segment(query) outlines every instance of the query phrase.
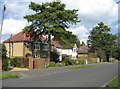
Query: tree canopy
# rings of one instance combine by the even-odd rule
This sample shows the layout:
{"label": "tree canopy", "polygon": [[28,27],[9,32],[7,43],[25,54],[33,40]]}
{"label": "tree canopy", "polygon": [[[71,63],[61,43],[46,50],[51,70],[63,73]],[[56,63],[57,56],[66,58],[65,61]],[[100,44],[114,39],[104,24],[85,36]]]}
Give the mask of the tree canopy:
{"label": "tree canopy", "polygon": [[78,48],[80,46],[80,42],[76,35],[75,36],[72,32],[68,31],[65,31],[65,33],[61,34],[58,35],[57,33],[58,36],[54,37],[53,40],[58,41],[59,41],[60,44],[65,48],[72,48],[74,44],[76,44]]}
{"label": "tree canopy", "polygon": [[94,52],[93,53],[97,52],[98,57],[101,59],[103,56],[104,53],[105,55],[105,57],[107,61],[108,61],[111,56],[112,56],[112,52],[115,47],[117,47],[116,41],[115,41],[117,38],[117,36],[110,33],[110,29],[112,29],[106,25],[105,26],[103,22],[99,22],[101,23],[98,23],[98,25],[94,27],[93,28],[88,38],[89,38],[88,42],[90,50],[90,52]]}
{"label": "tree canopy", "polygon": [[38,35],[42,34],[45,35],[49,33],[50,32],[53,36],[57,37],[58,36],[60,37],[61,35],[59,34],[65,33],[66,28],[69,28],[70,26],[70,24],[76,24],[76,23],[81,21],[79,19],[78,21],[78,16],[77,11],[79,11],[75,9],[71,10],[67,10],[66,11],[65,6],[67,6],[59,1],[55,1],[51,2],[48,2],[40,4],[35,4],[37,3],[32,2],[29,4],[29,8],[34,11],[36,12],[34,13],[33,14],[24,16],[24,17],[28,22],[32,22],[31,23],[30,25],[25,27],[23,30],[24,33],[29,34],[32,39],[36,39]]}

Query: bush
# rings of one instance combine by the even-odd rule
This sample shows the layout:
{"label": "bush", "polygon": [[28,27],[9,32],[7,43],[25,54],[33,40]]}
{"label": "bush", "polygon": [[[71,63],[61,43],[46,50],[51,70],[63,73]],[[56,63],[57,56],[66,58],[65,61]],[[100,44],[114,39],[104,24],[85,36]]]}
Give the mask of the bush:
{"label": "bush", "polygon": [[7,59],[2,59],[2,69],[3,71],[7,71],[8,69],[8,59],[6,58]]}
{"label": "bush", "polygon": [[78,59],[78,64],[84,64],[84,60],[82,59]]}
{"label": "bush", "polygon": [[56,67],[63,67],[63,64],[61,63],[56,63]]}
{"label": "bush", "polygon": [[28,65],[29,59],[27,58],[17,57],[13,57],[15,58],[11,58],[10,61],[10,65],[14,67],[18,67],[23,68],[28,67]]}
{"label": "bush", "polygon": [[7,71],[8,69],[8,59],[6,55],[7,50],[6,49],[5,45],[3,43],[1,47],[0,45],[1,48],[2,46],[2,50],[0,50],[1,52],[0,53],[2,53],[2,69],[3,71]]}
{"label": "bush", "polygon": [[56,64],[59,60],[59,54],[55,52],[51,52],[50,57],[51,61],[54,61]]}
{"label": "bush", "polygon": [[54,61],[51,61],[49,65],[49,67],[55,67],[56,65]]}
{"label": "bush", "polygon": [[11,66],[16,67],[20,67],[21,65],[20,60],[22,59],[19,57],[13,57],[15,58],[11,58],[10,61]]}
{"label": "bush", "polygon": [[63,62],[59,62],[64,66],[67,64],[64,63],[66,62],[61,61]]}
{"label": "bush", "polygon": [[65,64],[65,66],[74,65],[73,61],[69,59],[72,59],[69,57],[67,57],[63,59],[63,61]]}
{"label": "bush", "polygon": [[65,66],[65,63],[63,62],[59,62],[61,63],[56,63],[57,68],[58,67],[62,67]]}

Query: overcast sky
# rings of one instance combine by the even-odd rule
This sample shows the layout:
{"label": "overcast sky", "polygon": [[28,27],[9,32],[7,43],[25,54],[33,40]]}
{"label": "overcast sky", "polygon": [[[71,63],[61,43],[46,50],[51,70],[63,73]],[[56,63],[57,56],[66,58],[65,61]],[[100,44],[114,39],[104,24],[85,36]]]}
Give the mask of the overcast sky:
{"label": "overcast sky", "polygon": [[[82,21],[75,25],[71,25],[71,26],[68,30],[72,31],[73,33],[77,35],[81,42],[82,41],[85,41],[89,38],[87,38],[91,29],[92,28],[98,24],[98,23],[102,21],[111,28],[111,33],[116,34],[118,31],[118,4],[115,2],[120,0],[61,0],[61,2],[66,4],[66,9],[78,9],[79,19]],[[30,4],[30,1],[32,1],[40,4],[46,2],[50,2],[54,0],[15,0],[4,0],[4,2],[2,1],[0,1],[0,20],[1,18],[2,13],[1,11],[3,3],[5,3],[6,7],[5,16],[3,26],[2,37],[2,41],[3,41],[10,37],[10,34],[15,34],[21,31],[28,23],[23,17],[24,16],[28,14],[30,14],[34,13],[33,11],[29,9],[28,5]],[[1,21],[0,23],[1,25]]]}

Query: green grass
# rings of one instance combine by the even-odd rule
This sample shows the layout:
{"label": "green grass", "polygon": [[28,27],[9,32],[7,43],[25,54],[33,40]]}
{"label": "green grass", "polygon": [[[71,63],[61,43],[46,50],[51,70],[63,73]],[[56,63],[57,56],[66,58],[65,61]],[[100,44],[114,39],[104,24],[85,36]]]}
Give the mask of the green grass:
{"label": "green grass", "polygon": [[7,79],[14,78],[18,78],[22,76],[19,74],[0,74],[0,79]]}
{"label": "green grass", "polygon": [[71,66],[67,68],[70,70],[76,70],[82,68],[89,68],[94,66],[92,65],[77,65],[75,66]]}
{"label": "green grass", "polygon": [[[112,81],[108,83],[106,87],[113,88],[115,87],[120,88],[120,75],[116,77],[112,80]],[[118,83],[119,83],[119,84],[118,85]]]}

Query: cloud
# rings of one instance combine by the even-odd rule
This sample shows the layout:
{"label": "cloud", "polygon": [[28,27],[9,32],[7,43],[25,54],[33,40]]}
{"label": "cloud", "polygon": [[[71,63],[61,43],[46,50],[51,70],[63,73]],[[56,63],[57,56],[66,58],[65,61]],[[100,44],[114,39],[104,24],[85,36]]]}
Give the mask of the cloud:
{"label": "cloud", "polygon": [[79,26],[79,27],[72,29],[68,29],[73,32],[73,34],[77,35],[81,43],[83,41],[86,43],[88,39],[89,32],[89,28],[88,30],[85,26]]}
{"label": "cloud", "polygon": [[[114,30],[114,28],[117,24],[118,23],[114,24],[112,23],[115,22],[118,20],[118,7],[117,3],[113,0],[61,0],[61,2],[66,4],[66,9],[78,9],[79,19],[82,21],[76,25],[72,26],[68,29],[71,31],[75,34],[77,35],[80,40],[86,40],[88,35],[89,29],[96,25],[100,22],[102,21],[106,23],[105,24],[110,26],[112,29],[113,32]],[[31,1],[34,2],[39,3],[50,2],[54,0],[15,0],[6,0],[6,9],[7,7],[5,14],[4,26],[3,30],[3,34],[14,34],[20,31],[21,31],[21,29],[27,25],[27,21],[22,17],[28,14],[32,14],[35,13],[31,10],[30,10],[28,6]]]}
{"label": "cloud", "polygon": [[2,35],[7,34],[15,34],[21,31],[22,31],[23,28],[28,24],[26,20],[18,20],[10,18],[11,19],[5,19],[3,23],[3,26]]}
{"label": "cloud", "polygon": [[[74,8],[79,9],[79,13],[78,11],[79,17],[81,20],[82,25],[84,25],[88,27],[90,27],[101,21],[103,21],[107,23],[109,23],[118,19],[117,16],[118,18],[118,6],[115,1],[111,0],[71,0],[70,2],[65,0],[66,1],[68,7],[70,8]],[[65,1],[63,0],[61,0],[63,1]],[[78,3],[75,3],[76,2]]]}

